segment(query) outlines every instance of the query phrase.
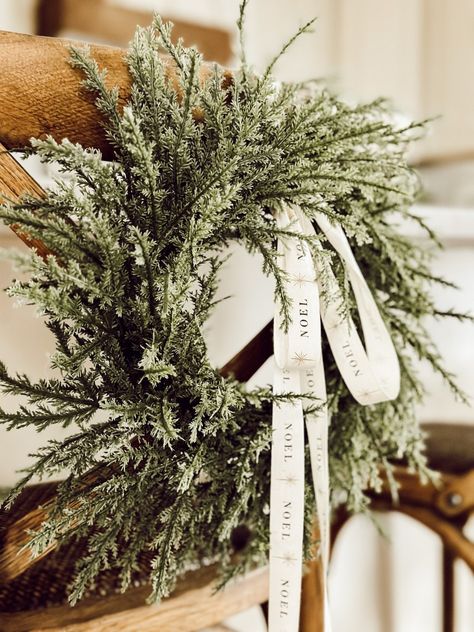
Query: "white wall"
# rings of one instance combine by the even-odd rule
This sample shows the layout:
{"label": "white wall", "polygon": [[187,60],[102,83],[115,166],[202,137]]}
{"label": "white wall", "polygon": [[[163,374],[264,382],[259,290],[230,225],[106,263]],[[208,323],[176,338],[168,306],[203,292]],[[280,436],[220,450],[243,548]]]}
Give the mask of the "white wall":
{"label": "white wall", "polygon": [[33,11],[35,4],[35,0],[2,0],[0,3],[0,30],[5,30],[29,33],[33,31],[34,25],[34,18]]}

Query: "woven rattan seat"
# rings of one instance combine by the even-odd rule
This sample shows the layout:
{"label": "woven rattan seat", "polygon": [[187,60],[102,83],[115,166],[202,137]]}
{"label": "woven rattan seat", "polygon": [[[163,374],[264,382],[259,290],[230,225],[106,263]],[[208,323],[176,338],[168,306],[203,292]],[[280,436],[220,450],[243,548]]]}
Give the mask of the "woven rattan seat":
{"label": "woven rattan seat", "polygon": [[[29,611],[67,605],[67,587],[73,577],[75,564],[80,560],[84,550],[84,542],[79,539],[57,549],[34,564],[10,581],[0,583],[0,613],[11,613]],[[16,524],[54,496],[57,486],[56,482],[31,485],[25,488],[9,511],[0,516],[0,551],[5,550],[5,538],[9,527]],[[98,598],[104,603],[108,600],[115,601],[120,593],[120,583],[117,569],[107,569],[98,576],[94,589],[84,598],[92,602]],[[145,553],[141,557],[138,568],[132,579],[132,589],[129,595],[133,593],[137,603],[145,602],[147,596],[152,590],[147,580],[153,555]],[[232,541],[236,554],[248,541],[248,530],[244,528],[234,530]],[[205,566],[204,570],[188,574],[202,580],[210,580],[215,574],[213,567]]]}
{"label": "woven rattan seat", "polygon": [[[13,580],[0,585],[0,612],[18,612],[53,606],[64,605],[67,601],[67,587],[73,577],[74,565],[79,560],[84,549],[82,540],[77,540],[56,550],[33,565]],[[8,527],[22,518],[52,497],[57,487],[55,482],[28,486],[18,498],[12,508],[0,521],[0,549],[4,549],[5,544],[1,536],[8,532]],[[117,572],[108,569],[99,576],[94,592],[95,596],[106,597],[116,594],[119,590]],[[144,556],[132,582],[135,587],[143,586],[146,582],[147,570],[151,560],[150,556]]]}

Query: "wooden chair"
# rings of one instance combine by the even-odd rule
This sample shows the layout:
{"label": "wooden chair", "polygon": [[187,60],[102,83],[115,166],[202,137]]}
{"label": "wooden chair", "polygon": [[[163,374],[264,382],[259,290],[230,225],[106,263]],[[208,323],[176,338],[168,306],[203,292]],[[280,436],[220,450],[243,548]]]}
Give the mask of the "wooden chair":
{"label": "wooden chair", "polygon": [[[372,495],[372,509],[379,511],[396,511],[408,516],[425,526],[440,537],[443,547],[442,568],[443,632],[455,632],[455,597],[454,564],[457,559],[463,560],[471,571],[474,572],[474,542],[469,540],[464,532],[464,528],[469,519],[474,513],[474,425],[450,423],[431,423],[423,425],[427,435],[427,453],[429,466],[440,473],[440,480],[436,485],[432,482],[422,485],[417,475],[412,473],[402,465],[396,469],[396,478],[400,484],[399,503],[393,504],[388,484],[385,485],[381,494]],[[347,514],[342,509],[334,519],[332,532],[333,544],[341,530],[348,520]]]}

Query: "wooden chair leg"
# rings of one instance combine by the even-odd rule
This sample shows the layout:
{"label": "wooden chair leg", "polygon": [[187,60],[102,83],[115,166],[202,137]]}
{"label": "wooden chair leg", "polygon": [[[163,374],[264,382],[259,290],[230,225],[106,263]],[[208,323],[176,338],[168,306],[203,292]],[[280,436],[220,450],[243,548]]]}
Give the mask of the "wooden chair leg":
{"label": "wooden chair leg", "polygon": [[323,600],[324,600],[322,588],[322,568],[319,560],[315,560],[309,564],[308,572],[304,575],[302,585],[300,620],[300,632],[323,632],[324,623],[323,616]]}
{"label": "wooden chair leg", "polygon": [[[307,573],[303,576],[302,587],[300,617],[300,632],[323,632],[324,621],[323,618],[323,601],[321,575],[322,570],[319,559],[310,563]],[[268,626],[268,602],[261,603],[261,609]]]}
{"label": "wooden chair leg", "polygon": [[268,606],[268,601],[266,601],[261,604],[260,603],[260,607],[266,623],[268,627],[268,613],[269,615]]}
{"label": "wooden chair leg", "polygon": [[445,546],[443,546],[442,570],[443,576],[442,580],[443,582],[442,590],[443,594],[443,632],[454,632],[455,628],[455,588],[454,567],[456,556]]}

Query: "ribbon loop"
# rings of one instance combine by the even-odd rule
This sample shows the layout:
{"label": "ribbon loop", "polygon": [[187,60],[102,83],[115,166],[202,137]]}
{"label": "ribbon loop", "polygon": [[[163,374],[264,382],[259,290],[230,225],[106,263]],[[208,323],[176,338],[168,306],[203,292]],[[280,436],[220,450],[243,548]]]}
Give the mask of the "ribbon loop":
{"label": "ribbon loop", "polygon": [[[345,265],[348,277],[355,297],[365,342],[364,347],[352,318],[341,318],[339,311],[343,299],[339,285],[332,271],[321,267],[321,263],[315,260],[318,280],[325,279],[326,297],[322,304],[321,313],[323,323],[333,355],[343,378],[353,397],[362,405],[371,405],[396,398],[400,388],[400,372],[398,358],[392,340],[372,294],[356,261],[341,225],[331,224],[325,216],[319,213],[316,218],[317,223]],[[313,225],[303,216],[302,221],[309,234],[315,234]]]}
{"label": "ribbon loop", "polygon": [[[278,254],[280,258],[280,268],[286,273],[285,292],[291,302],[292,317],[285,335],[280,334],[284,328],[281,310],[277,310],[274,331],[274,348],[275,362],[279,368],[299,368],[316,365],[321,354],[321,333],[319,299],[319,294],[313,262],[307,243],[302,239],[293,236],[287,240],[279,239],[278,246]],[[304,234],[301,225],[295,215],[285,211],[277,214],[277,226],[283,230],[290,230],[295,234]]]}

